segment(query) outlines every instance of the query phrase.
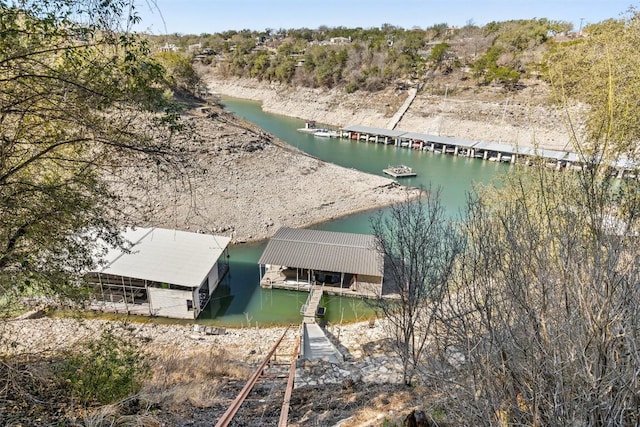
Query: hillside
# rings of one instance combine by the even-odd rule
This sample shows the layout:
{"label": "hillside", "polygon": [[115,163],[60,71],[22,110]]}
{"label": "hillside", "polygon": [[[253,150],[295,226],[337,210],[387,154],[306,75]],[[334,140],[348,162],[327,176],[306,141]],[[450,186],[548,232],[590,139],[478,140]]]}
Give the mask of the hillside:
{"label": "hillside", "polygon": [[[571,150],[562,110],[551,105],[549,88],[541,81],[532,81],[518,92],[506,92],[499,88],[473,88],[449,79],[434,82],[434,86],[420,90],[412,104],[396,127],[404,131],[453,136],[464,139],[500,142],[515,145],[565,150]],[[407,91],[391,87],[374,93],[357,92],[349,94],[340,89],[313,89],[271,84],[249,79],[224,79],[209,70],[201,70],[202,78],[210,89],[229,96],[262,101],[262,108],[267,112],[301,118],[338,127],[348,125],[360,125],[385,128],[391,118],[407,97]],[[448,87],[446,95],[440,87]]]}

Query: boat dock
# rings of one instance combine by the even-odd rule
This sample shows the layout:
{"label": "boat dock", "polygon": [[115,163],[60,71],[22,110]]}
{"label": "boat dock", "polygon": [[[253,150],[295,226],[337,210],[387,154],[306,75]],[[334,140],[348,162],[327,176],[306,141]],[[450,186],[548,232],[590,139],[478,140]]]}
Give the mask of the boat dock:
{"label": "boat dock", "polygon": [[[394,129],[377,128],[357,125],[349,125],[340,129],[340,138],[345,138],[359,142],[378,143],[405,148],[480,159],[490,161],[528,165],[541,160],[549,167],[557,169],[581,170],[589,164],[589,159],[570,151],[543,149],[532,147],[525,147],[497,142],[466,140],[454,137],[410,132]],[[611,173],[619,178],[636,178],[640,164],[626,157],[621,157],[610,164]]]}
{"label": "boat dock", "polygon": [[306,303],[302,306],[300,311],[304,318],[306,322],[313,322],[317,314],[323,294],[324,285],[314,285],[310,290]]}

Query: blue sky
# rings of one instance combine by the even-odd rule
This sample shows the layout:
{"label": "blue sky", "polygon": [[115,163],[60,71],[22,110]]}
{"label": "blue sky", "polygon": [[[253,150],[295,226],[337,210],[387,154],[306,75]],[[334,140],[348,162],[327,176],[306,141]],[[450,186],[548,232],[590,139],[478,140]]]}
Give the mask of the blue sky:
{"label": "blue sky", "polygon": [[545,18],[573,22],[576,32],[581,25],[599,22],[609,18],[621,18],[630,6],[638,6],[638,0],[328,0],[137,0],[137,10],[143,21],[136,29],[156,34],[169,34],[173,33],[190,34],[213,33],[229,30],[249,29],[253,30],[301,28],[305,27],[313,29],[323,25],[330,27],[378,27],[386,23],[408,29],[415,27],[426,28],[432,25],[442,23],[460,27],[471,21],[480,26],[492,21],[503,21],[513,19]]}

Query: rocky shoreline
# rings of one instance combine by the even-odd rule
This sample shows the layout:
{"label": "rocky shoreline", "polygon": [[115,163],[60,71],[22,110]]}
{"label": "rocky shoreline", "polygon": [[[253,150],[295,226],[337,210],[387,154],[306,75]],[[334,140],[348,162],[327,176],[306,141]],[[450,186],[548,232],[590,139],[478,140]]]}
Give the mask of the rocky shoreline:
{"label": "rocky shoreline", "polygon": [[[252,365],[260,363],[270,349],[285,332],[286,327],[273,327],[219,328],[215,335],[204,333],[192,325],[182,324],[160,324],[141,321],[115,321],[95,319],[61,318],[44,317],[35,319],[18,319],[2,323],[0,354],[21,354],[26,353],[53,354],[79,347],[81,343],[95,338],[108,327],[121,328],[123,332],[136,338],[146,353],[153,354],[193,351],[225,351],[229,360],[241,361]],[[345,358],[344,363],[334,364],[321,360],[301,362],[296,372],[296,387],[313,386],[325,384],[341,384],[346,378],[367,383],[397,384],[402,382],[402,368],[386,342],[385,321],[378,321],[374,324],[367,322],[326,326],[326,332]]]}
{"label": "rocky shoreline", "polygon": [[133,202],[128,216],[136,225],[160,227],[229,236],[233,244],[258,241],[268,238],[281,227],[299,228],[404,201],[415,196],[416,190],[407,188],[390,179],[325,162],[309,155],[273,137],[254,125],[223,111],[217,106],[211,106],[195,108],[184,114],[183,120],[190,125],[191,132],[180,141],[188,152],[193,153],[183,171],[175,179],[157,181],[154,170],[137,170],[136,186],[123,184],[117,191]]}

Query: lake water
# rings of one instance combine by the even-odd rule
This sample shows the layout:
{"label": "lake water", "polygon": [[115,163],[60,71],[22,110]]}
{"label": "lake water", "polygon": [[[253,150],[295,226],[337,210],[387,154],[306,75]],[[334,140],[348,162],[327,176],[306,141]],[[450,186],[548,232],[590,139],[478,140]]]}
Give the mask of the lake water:
{"label": "lake water", "polygon": [[[296,130],[305,126],[303,120],[265,113],[258,102],[223,97],[225,109],[255,124],[284,141],[324,161],[382,176],[382,170],[390,165],[404,164],[410,166],[417,173],[417,177],[400,179],[400,183],[411,186],[441,187],[443,204],[451,215],[455,216],[463,208],[467,193],[474,183],[486,183],[507,169],[509,165],[499,163],[420,151],[381,144],[358,142],[345,139],[319,138]],[[300,308],[307,298],[308,293],[280,290],[264,290],[259,285],[259,270],[257,262],[266,244],[262,243],[234,245],[229,248],[230,272],[215,292],[211,302],[198,319],[198,323],[232,326],[283,324],[297,324],[301,322]],[[327,309],[327,320],[332,322],[364,320],[372,314],[365,301],[359,299],[325,296],[322,303]],[[365,212],[314,226],[324,230],[360,233],[370,233],[369,220],[373,212]]]}

